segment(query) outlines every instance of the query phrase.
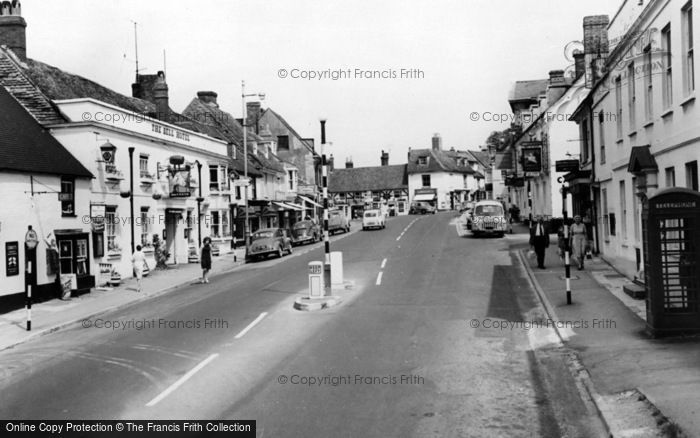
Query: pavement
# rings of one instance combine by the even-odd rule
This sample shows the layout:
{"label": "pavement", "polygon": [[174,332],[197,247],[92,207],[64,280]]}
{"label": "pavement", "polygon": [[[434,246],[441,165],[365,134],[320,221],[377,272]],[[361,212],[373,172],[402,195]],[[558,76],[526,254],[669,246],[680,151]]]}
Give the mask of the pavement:
{"label": "pavement", "polygon": [[[137,301],[151,298],[200,281],[202,273],[199,262],[171,266],[164,270],[153,270],[142,281],[142,292],[137,292],[135,279],[129,278],[122,281],[120,286],[111,288],[97,288],[88,293],[66,300],[55,299],[31,305],[32,331],[26,331],[27,312],[24,308],[0,315],[0,350],[12,347],[32,339],[58,330],[77,321],[91,318],[100,314],[127,306]],[[245,249],[240,248],[213,258],[210,277],[228,272],[244,264]]]}
{"label": "pavement", "polygon": [[[586,260],[584,270],[580,271],[571,266],[572,305],[566,304],[565,267],[554,244],[548,248],[545,259],[545,269],[537,269],[535,258],[527,255],[527,245],[519,245],[520,257],[549,313],[565,345],[574,351],[589,374],[594,397],[614,436],[681,436],[680,431],[689,436],[700,436],[700,337],[654,339],[646,334],[646,309],[644,300],[633,299],[623,292],[623,286],[633,282],[629,270],[619,268],[600,257]],[[640,425],[620,424],[620,409],[616,409],[615,403],[633,393],[638,394],[635,399],[646,404],[657,428],[657,432],[643,432]],[[527,233],[527,228],[517,224],[514,233]]]}

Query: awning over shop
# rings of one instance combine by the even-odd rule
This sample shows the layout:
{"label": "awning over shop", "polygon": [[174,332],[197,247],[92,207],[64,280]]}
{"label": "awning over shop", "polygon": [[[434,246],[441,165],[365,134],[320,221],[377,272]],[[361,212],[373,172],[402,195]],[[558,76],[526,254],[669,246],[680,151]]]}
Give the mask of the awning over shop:
{"label": "awning over shop", "polygon": [[280,202],[273,202],[274,205],[278,207],[282,210],[288,210],[303,211],[304,207],[295,204]]}
{"label": "awning over shop", "polygon": [[416,201],[432,201],[436,199],[436,195],[433,193],[426,193],[424,194],[418,194],[414,196],[413,200]]}
{"label": "awning over shop", "polygon": [[299,195],[298,197],[300,198],[305,202],[314,205],[314,206],[322,208],[323,206],[312,200],[307,197]]}
{"label": "awning over shop", "polygon": [[290,209],[298,211],[302,211],[306,209],[304,206],[296,204],[290,203],[284,203],[284,205],[288,206]]}

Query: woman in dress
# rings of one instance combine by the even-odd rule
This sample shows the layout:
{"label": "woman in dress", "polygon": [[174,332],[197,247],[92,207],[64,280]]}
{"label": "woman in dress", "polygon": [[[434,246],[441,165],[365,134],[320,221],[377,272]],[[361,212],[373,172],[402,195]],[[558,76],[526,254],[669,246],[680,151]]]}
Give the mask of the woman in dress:
{"label": "woman in dress", "polygon": [[201,283],[210,283],[207,277],[208,273],[211,268],[211,261],[212,263],[211,254],[211,240],[209,237],[205,237],[203,243],[200,253],[201,265],[203,271]]}
{"label": "woman in dress", "polygon": [[572,250],[572,256],[575,257],[578,262],[578,269],[582,271],[584,264],[584,260],[588,238],[585,224],[582,223],[582,219],[580,215],[576,215],[574,218],[574,224],[571,225],[570,232],[570,237],[571,241],[570,243]]}
{"label": "woman in dress", "polygon": [[132,263],[134,275],[137,281],[137,293],[142,291],[141,279],[142,281],[143,275],[144,267],[146,263],[145,255],[142,251],[141,245],[137,245],[135,251],[132,256]]}

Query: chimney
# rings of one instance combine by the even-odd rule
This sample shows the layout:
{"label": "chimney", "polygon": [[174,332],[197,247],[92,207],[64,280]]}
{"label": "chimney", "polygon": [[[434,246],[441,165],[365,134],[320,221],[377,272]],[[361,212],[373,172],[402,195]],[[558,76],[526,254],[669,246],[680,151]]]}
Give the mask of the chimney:
{"label": "chimney", "polygon": [[202,103],[215,108],[219,107],[217,100],[218,94],[213,91],[200,91],[196,93],[198,98]]}
{"label": "chimney", "polygon": [[249,127],[253,127],[255,133],[258,134],[259,132],[259,128],[258,124],[261,113],[261,104],[258,100],[254,102],[247,102],[246,105],[247,119],[245,124]]}
{"label": "chimney", "polygon": [[442,140],[439,133],[435,133],[432,138],[432,150],[434,151],[438,151],[442,150]]}
{"label": "chimney", "polygon": [[573,54],[575,70],[575,76],[574,81],[578,79],[585,74],[585,54],[582,52],[577,52]]}
{"label": "chimney", "polygon": [[165,75],[163,71],[159,71],[157,75],[157,79],[153,88],[153,101],[156,106],[156,118],[163,121],[167,120],[170,112],[169,105],[168,87],[165,79]]}
{"label": "chimney", "polygon": [[346,169],[350,169],[354,167],[353,160],[352,162],[352,157],[347,157],[346,160],[345,167]]}
{"label": "chimney", "polygon": [[389,162],[389,153],[382,150],[381,155],[381,166],[388,166]]}
{"label": "chimney", "polygon": [[11,2],[7,1],[0,3],[0,45],[5,45],[15,53],[20,60],[26,61],[26,22],[21,15],[21,4],[19,0],[15,0]]}
{"label": "chimney", "polygon": [[591,77],[586,78],[587,82],[594,83],[601,78],[604,73],[605,68],[605,64],[609,49],[609,44],[607,30],[609,19],[607,15],[585,16],[583,21],[584,41],[585,69],[591,71]]}
{"label": "chimney", "polygon": [[565,79],[563,70],[553,70],[549,72],[549,81],[547,89],[547,101],[548,105],[551,105],[561,98],[569,87]]}

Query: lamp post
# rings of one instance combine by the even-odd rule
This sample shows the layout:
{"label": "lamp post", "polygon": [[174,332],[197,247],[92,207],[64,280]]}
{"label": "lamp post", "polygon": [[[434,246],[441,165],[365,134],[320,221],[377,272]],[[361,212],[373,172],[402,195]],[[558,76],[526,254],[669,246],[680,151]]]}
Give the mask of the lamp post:
{"label": "lamp post", "polygon": [[245,213],[244,234],[246,253],[246,258],[249,251],[250,236],[249,223],[249,209],[248,190],[249,186],[248,173],[247,139],[247,118],[246,97],[258,96],[260,100],[264,100],[265,94],[263,93],[259,93],[245,94],[245,81],[241,81],[242,99],[242,121],[243,133],[244,163],[244,179],[247,183],[244,187],[244,203]]}
{"label": "lamp post", "polygon": [[130,186],[129,190],[130,210],[130,215],[131,219],[130,221],[131,243],[131,251],[133,255],[135,248],[135,241],[134,218],[134,184],[133,161],[133,156],[135,148],[132,146],[128,148],[129,153],[130,167]]}
{"label": "lamp post", "polygon": [[202,244],[201,231],[201,204],[204,199],[202,196],[202,191],[201,172],[202,164],[197,159],[195,162],[197,166],[198,172],[198,197],[196,198],[197,204],[197,213],[198,235],[198,248],[201,248]]}

